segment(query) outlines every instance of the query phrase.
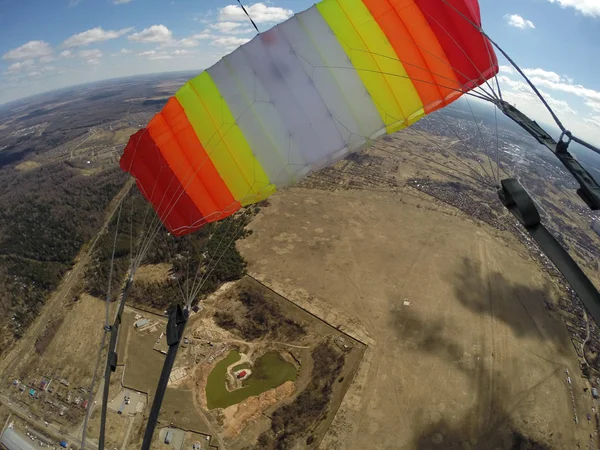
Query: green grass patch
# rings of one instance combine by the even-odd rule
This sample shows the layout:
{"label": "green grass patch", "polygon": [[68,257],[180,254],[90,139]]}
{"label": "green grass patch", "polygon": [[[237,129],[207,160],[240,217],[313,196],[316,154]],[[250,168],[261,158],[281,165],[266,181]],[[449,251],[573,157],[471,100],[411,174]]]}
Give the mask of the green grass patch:
{"label": "green grass patch", "polygon": [[[284,360],[278,352],[269,352],[259,358],[252,369],[252,373],[248,379],[244,381],[244,386],[240,389],[230,392],[226,389],[226,368],[240,359],[239,351],[230,351],[228,356],[217,364],[208,377],[206,391],[208,409],[223,408],[239,403],[252,396],[256,396],[266,391],[277,387],[287,381],[295,381],[297,377],[297,371],[294,365]],[[236,367],[246,366],[242,364]]]}
{"label": "green grass patch", "polygon": [[241,370],[245,370],[252,369],[251,365],[247,363],[243,363],[239,365],[233,367],[232,372],[236,373],[234,372]]}

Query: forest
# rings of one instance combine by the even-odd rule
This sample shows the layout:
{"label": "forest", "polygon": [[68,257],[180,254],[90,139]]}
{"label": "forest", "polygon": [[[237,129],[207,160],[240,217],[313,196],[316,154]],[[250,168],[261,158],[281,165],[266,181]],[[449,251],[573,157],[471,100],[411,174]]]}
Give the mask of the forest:
{"label": "forest", "polygon": [[[292,402],[277,409],[271,416],[271,429],[260,436],[256,448],[264,450],[285,450],[295,448],[305,448],[314,443],[315,439],[313,433],[316,425],[324,419],[328,410],[333,388],[345,362],[345,356],[329,341],[324,341],[312,351],[313,367],[309,384]],[[298,440],[301,436],[304,440],[299,447]]]}
{"label": "forest", "polygon": [[[94,252],[93,261],[86,273],[87,292],[99,298],[105,298],[111,278],[111,300],[116,300],[132,262],[138,258],[143,242],[147,243],[147,250],[141,259],[141,264],[155,264],[164,263],[173,264],[169,279],[151,282],[136,279],[129,292],[128,302],[161,311],[182,300],[182,291],[192,287],[195,279],[203,280],[198,292],[198,297],[212,292],[222,283],[239,279],[245,274],[246,263],[239,253],[235,245],[236,240],[244,237],[247,233],[245,228],[254,213],[259,210],[255,207],[244,210],[219,222],[207,224],[199,230],[186,236],[175,238],[161,224],[153,210],[137,189],[132,189],[128,196],[122,203],[120,213],[116,214],[109,226],[109,231],[100,239]],[[111,262],[114,246],[114,257],[111,276]]]}
{"label": "forest", "polygon": [[83,245],[91,239],[100,227],[104,217],[104,210],[123,184],[127,177],[117,168],[105,171],[93,177],[86,177],[64,163],[56,163],[24,172],[9,167],[0,171],[0,306],[4,313],[0,319],[0,349],[7,349],[14,338],[19,338],[30,323],[34,320],[47,297],[58,285],[65,272],[71,268],[74,259]]}
{"label": "forest", "polygon": [[278,305],[274,302],[268,300],[264,297],[263,293],[255,289],[250,288],[239,293],[238,299],[245,307],[244,313],[239,320],[231,313],[227,311],[219,310],[214,314],[214,318],[217,325],[224,329],[236,332],[246,341],[252,341],[269,335],[274,339],[279,339],[293,342],[306,334],[305,326],[285,316]]}

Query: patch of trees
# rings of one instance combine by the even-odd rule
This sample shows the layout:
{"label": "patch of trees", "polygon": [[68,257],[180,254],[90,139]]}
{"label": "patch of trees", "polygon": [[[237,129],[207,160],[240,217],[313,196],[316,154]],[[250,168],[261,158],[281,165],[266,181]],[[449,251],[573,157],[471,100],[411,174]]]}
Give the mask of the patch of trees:
{"label": "patch of trees", "polygon": [[93,177],[87,177],[63,163],[58,163],[22,173],[10,168],[0,171],[0,307],[3,313],[0,323],[0,357],[3,350],[8,348],[13,340],[22,336],[28,325],[34,320],[47,297],[58,285],[63,275],[71,266],[82,245],[96,233],[102,222],[106,206],[119,190],[126,177],[117,169],[106,171]]}
{"label": "patch of trees", "polygon": [[229,330],[237,330],[242,337],[247,341],[251,341],[270,335],[274,337],[295,341],[306,333],[304,326],[286,317],[276,303],[265,298],[263,293],[255,289],[250,288],[240,292],[238,298],[245,308],[245,312],[242,320],[236,320],[233,314],[225,311],[217,311],[214,316],[215,321],[221,328]]}
{"label": "patch of trees", "polygon": [[294,448],[301,437],[308,446],[315,441],[313,433],[317,425],[326,418],[332,393],[333,387],[345,363],[345,355],[327,340],[314,349],[311,355],[313,360],[312,378],[306,389],[299,394],[293,402],[276,410],[271,417],[271,429],[260,436],[256,448],[267,450],[284,450]]}
{"label": "patch of trees", "polygon": [[[231,216],[219,222],[208,224],[197,231],[186,236],[178,238],[170,235],[158,220],[153,210],[137,191],[133,189],[130,197],[124,201],[116,243],[111,294],[111,298],[116,299],[130,265],[131,249],[137,255],[140,239],[146,237],[155,225],[159,227],[156,236],[150,244],[142,264],[168,263],[173,265],[171,276],[168,280],[153,282],[135,281],[130,291],[129,300],[140,305],[163,310],[176,303],[182,303],[181,293],[190,290],[194,285],[199,287],[198,296],[201,297],[212,292],[223,283],[239,279],[245,274],[246,263],[235,246],[235,242],[246,235],[245,227],[250,219],[250,215],[242,213]],[[94,264],[86,274],[87,288],[93,296],[105,297],[110,273],[110,264],[116,228],[115,218],[107,234],[98,242],[94,257]]]}

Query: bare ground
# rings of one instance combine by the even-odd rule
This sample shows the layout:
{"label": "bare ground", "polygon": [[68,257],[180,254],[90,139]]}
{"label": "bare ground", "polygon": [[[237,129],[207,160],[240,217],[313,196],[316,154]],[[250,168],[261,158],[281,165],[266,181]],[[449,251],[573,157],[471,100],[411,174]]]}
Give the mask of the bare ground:
{"label": "bare ground", "polygon": [[[327,449],[373,448],[374,441],[379,449],[511,448],[514,432],[557,448],[572,448],[590,432],[584,425],[574,426],[571,403],[565,380],[564,369],[577,373],[577,361],[563,324],[546,311],[542,299],[555,296],[552,281],[532,263],[513,238],[465,217],[456,211],[409,191],[394,193],[371,191],[322,191],[296,188],[274,196],[250,226],[255,232],[238,245],[249,264],[249,272],[305,308],[369,344],[359,372],[320,448]],[[574,390],[580,393],[583,383],[573,376]],[[589,407],[578,397],[578,408]]]}
{"label": "bare ground", "polygon": [[[76,386],[86,386],[90,384],[94,367],[96,363],[96,354],[104,331],[102,327],[106,313],[106,302],[86,294],[82,294],[72,308],[69,315],[77,319],[66,321],[56,332],[46,350],[35,361],[30,367],[30,375],[37,374],[41,376],[48,374],[59,375],[66,378]],[[110,305],[111,313],[114,305]]]}

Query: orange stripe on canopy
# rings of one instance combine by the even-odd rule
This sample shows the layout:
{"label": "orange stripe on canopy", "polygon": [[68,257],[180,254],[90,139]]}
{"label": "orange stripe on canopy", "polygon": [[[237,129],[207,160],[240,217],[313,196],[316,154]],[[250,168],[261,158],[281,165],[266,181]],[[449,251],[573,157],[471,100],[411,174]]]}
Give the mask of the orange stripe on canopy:
{"label": "orange stripe on canopy", "polygon": [[398,57],[412,81],[422,101],[426,113],[430,113],[447,105],[462,93],[454,71],[445,54],[436,36],[414,0],[362,0],[386,35]]}
{"label": "orange stripe on canopy", "polygon": [[206,151],[198,139],[181,106],[175,97],[171,97],[162,111],[153,118],[148,126],[148,131],[159,148],[163,156],[189,196],[209,223],[229,216],[240,208],[240,203],[235,201],[231,193],[220,176]]}

